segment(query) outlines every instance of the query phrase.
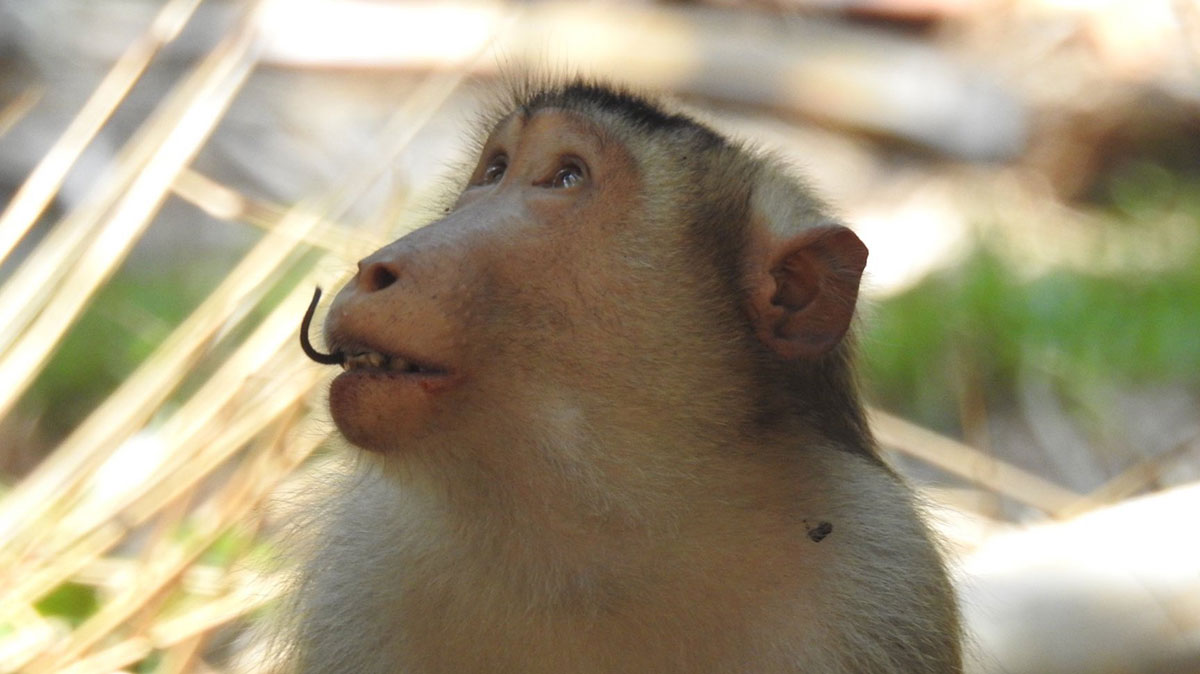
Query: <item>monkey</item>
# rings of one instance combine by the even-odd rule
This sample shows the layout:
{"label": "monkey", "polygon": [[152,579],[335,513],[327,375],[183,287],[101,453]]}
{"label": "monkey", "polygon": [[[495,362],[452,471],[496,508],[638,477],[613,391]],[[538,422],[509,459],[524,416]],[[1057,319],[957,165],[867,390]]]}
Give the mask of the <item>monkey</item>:
{"label": "monkey", "polygon": [[342,366],[327,391],[331,418],[355,457],[322,506],[281,630],[281,671],[431,674],[485,672],[824,673],[961,673],[961,638],[955,598],[937,542],[923,521],[917,497],[882,459],[867,423],[854,370],[854,322],[868,249],[785,163],[648,94],[581,77],[518,83],[480,126],[474,157],[434,220],[359,261],[357,272],[330,303],[324,323],[325,354],[307,337],[320,289],[302,322],[301,347],[317,363]]}

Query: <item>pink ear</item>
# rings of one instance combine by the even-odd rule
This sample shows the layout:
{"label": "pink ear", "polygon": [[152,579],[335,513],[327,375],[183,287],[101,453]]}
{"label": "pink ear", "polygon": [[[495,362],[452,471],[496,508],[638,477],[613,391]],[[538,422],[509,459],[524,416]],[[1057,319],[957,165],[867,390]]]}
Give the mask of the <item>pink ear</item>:
{"label": "pink ear", "polygon": [[767,258],[755,266],[751,302],[751,311],[760,340],[786,359],[817,357],[831,350],[844,336],[853,316],[860,280],[868,255],[867,248],[853,232],[844,227],[835,225],[810,229],[790,239],[772,245],[766,252]]}

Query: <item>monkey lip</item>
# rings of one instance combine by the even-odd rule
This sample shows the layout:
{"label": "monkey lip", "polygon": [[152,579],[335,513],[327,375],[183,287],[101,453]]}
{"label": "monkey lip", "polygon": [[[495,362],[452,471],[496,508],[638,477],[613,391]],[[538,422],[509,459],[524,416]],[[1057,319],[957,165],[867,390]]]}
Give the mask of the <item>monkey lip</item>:
{"label": "monkey lip", "polygon": [[399,439],[420,429],[444,403],[443,394],[455,388],[463,379],[459,373],[422,357],[418,359],[408,354],[382,350],[359,341],[330,341],[331,349],[341,357],[344,371],[337,375],[330,384],[328,401],[332,418],[344,437],[351,443],[367,450],[385,452],[395,448]]}

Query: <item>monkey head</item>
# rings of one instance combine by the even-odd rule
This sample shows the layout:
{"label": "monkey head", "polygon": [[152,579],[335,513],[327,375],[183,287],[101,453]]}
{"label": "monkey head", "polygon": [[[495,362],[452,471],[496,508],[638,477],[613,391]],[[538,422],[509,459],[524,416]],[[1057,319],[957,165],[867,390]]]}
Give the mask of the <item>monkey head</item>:
{"label": "monkey head", "polygon": [[307,531],[314,541],[287,615],[293,672],[843,672],[962,672],[956,610],[943,568],[909,494],[875,452],[852,377],[850,330],[867,251],[780,163],[642,97],[584,81],[519,88],[482,131],[470,169],[438,219],[369,255],[330,305],[324,329],[331,355],[305,348],[317,361],[343,365],[328,394],[333,419],[347,440],[362,449]]}
{"label": "monkey head", "polygon": [[[547,460],[568,437],[577,451],[636,452],[643,438],[675,437],[683,451],[730,442],[796,415],[820,416],[830,394],[845,398],[839,387],[850,381],[841,343],[851,321],[867,250],[852,232],[831,220],[812,196],[780,167],[695,121],[630,94],[580,81],[518,93],[487,128],[474,167],[454,202],[438,220],[369,255],[332,303],[325,325],[326,341],[345,370],[331,384],[329,400],[334,421],[350,443],[383,455],[501,465],[510,460],[517,444],[535,448]],[[828,422],[832,436],[862,432],[861,419]],[[463,447],[496,447],[491,455],[463,456]]]}

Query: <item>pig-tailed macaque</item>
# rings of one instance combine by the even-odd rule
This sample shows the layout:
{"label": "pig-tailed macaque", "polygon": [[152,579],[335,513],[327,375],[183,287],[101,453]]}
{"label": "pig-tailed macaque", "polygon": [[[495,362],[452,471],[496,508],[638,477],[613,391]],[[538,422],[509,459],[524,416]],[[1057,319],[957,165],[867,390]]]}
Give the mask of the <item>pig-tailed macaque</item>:
{"label": "pig-tailed macaque", "polygon": [[322,362],[342,364],[328,394],[332,417],[345,439],[362,451],[320,516],[317,537],[290,604],[285,671],[424,674],[511,673],[949,673],[962,671],[957,611],[942,562],[910,492],[879,458],[856,391],[849,332],[868,250],[779,164],[660,104],[606,85],[577,81],[521,86],[483,131],[476,165],[441,218],[368,256],[330,305],[324,331],[329,356],[305,347]]}

